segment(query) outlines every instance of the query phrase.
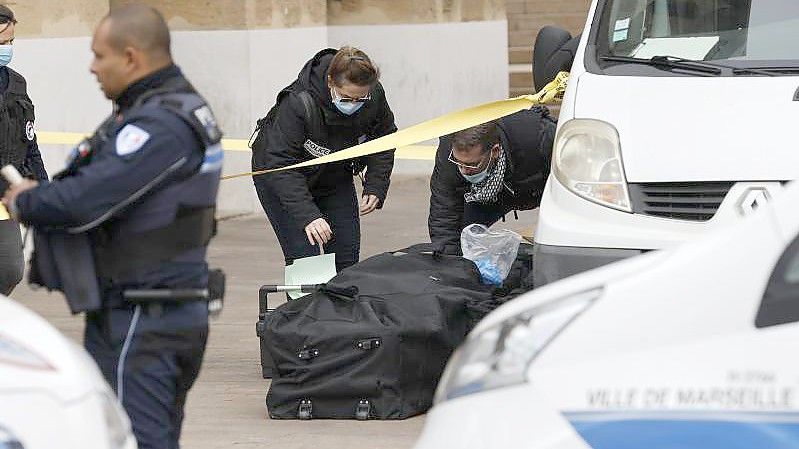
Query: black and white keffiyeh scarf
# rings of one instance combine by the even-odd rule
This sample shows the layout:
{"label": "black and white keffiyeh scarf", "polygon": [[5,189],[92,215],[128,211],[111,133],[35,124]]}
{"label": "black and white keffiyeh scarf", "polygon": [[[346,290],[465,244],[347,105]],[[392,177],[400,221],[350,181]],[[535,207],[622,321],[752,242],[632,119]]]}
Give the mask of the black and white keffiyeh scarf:
{"label": "black and white keffiyeh scarf", "polygon": [[483,181],[471,185],[471,189],[464,194],[465,202],[474,202],[486,204],[496,202],[504,184],[504,177],[507,163],[504,149],[502,147],[496,163],[487,177]]}

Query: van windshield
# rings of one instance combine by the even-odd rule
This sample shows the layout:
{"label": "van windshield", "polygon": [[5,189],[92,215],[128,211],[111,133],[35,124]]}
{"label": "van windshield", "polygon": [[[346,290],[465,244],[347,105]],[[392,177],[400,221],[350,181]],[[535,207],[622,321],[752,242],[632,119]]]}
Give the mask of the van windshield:
{"label": "van windshield", "polygon": [[680,58],[695,61],[712,61],[730,67],[799,69],[799,0],[606,0],[596,37],[597,52],[600,60],[622,62],[627,58],[647,60],[663,57]]}

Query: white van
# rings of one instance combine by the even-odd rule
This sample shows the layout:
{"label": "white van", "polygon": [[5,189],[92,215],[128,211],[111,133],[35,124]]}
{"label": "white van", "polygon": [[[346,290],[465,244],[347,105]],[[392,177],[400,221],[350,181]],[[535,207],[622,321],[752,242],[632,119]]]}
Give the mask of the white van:
{"label": "white van", "polygon": [[[552,160],[552,173],[542,198],[535,238],[535,283],[539,285],[650,250],[668,247],[735,220],[769,199],[799,172],[799,133],[793,129],[799,122],[799,0],[593,0],[572,66],[568,88],[562,105]],[[553,38],[551,32],[540,36],[535,48],[552,48],[562,36]],[[536,86],[546,82],[536,72]],[[535,55],[536,64],[550,55]]]}

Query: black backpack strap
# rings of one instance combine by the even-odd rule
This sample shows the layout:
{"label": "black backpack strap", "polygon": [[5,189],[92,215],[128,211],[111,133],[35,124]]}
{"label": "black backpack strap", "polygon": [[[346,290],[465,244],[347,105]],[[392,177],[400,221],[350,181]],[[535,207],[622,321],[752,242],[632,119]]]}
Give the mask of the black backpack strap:
{"label": "black backpack strap", "polygon": [[320,108],[319,108],[310,92],[306,91],[301,91],[298,95],[302,103],[305,113],[306,128],[309,134],[309,138],[313,141],[318,144],[324,145],[327,140],[326,130],[322,120]]}
{"label": "black backpack strap", "polygon": [[[310,92],[304,90],[297,93],[297,95],[303,106],[306,128],[309,132],[309,138],[314,142],[320,144],[327,141],[327,133],[321,115],[320,109]],[[257,137],[267,124],[272,122],[275,118],[279,107],[284,98],[296,90],[296,82],[283,89],[278,95],[275,105],[268,111],[267,115],[257,121],[255,130],[252,133],[248,142],[248,146],[252,149],[255,144]]]}

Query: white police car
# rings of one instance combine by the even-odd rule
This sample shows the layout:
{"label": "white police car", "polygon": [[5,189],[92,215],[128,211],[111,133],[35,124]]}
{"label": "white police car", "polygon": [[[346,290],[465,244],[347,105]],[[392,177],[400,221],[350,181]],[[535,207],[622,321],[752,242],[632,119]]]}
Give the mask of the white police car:
{"label": "white police car", "polygon": [[428,417],[416,449],[452,447],[464,448],[723,449],[799,448],[799,214],[799,183],[793,183],[772,202],[766,204],[737,224],[675,249],[646,254],[557,282],[520,297],[496,310],[481,322],[450,361],[438,388],[436,403]]}
{"label": "white police car", "polygon": [[136,449],[136,442],[131,432],[128,418],[92,360],[84,350],[63,336],[42,318],[15,302],[0,295],[0,449]]}

